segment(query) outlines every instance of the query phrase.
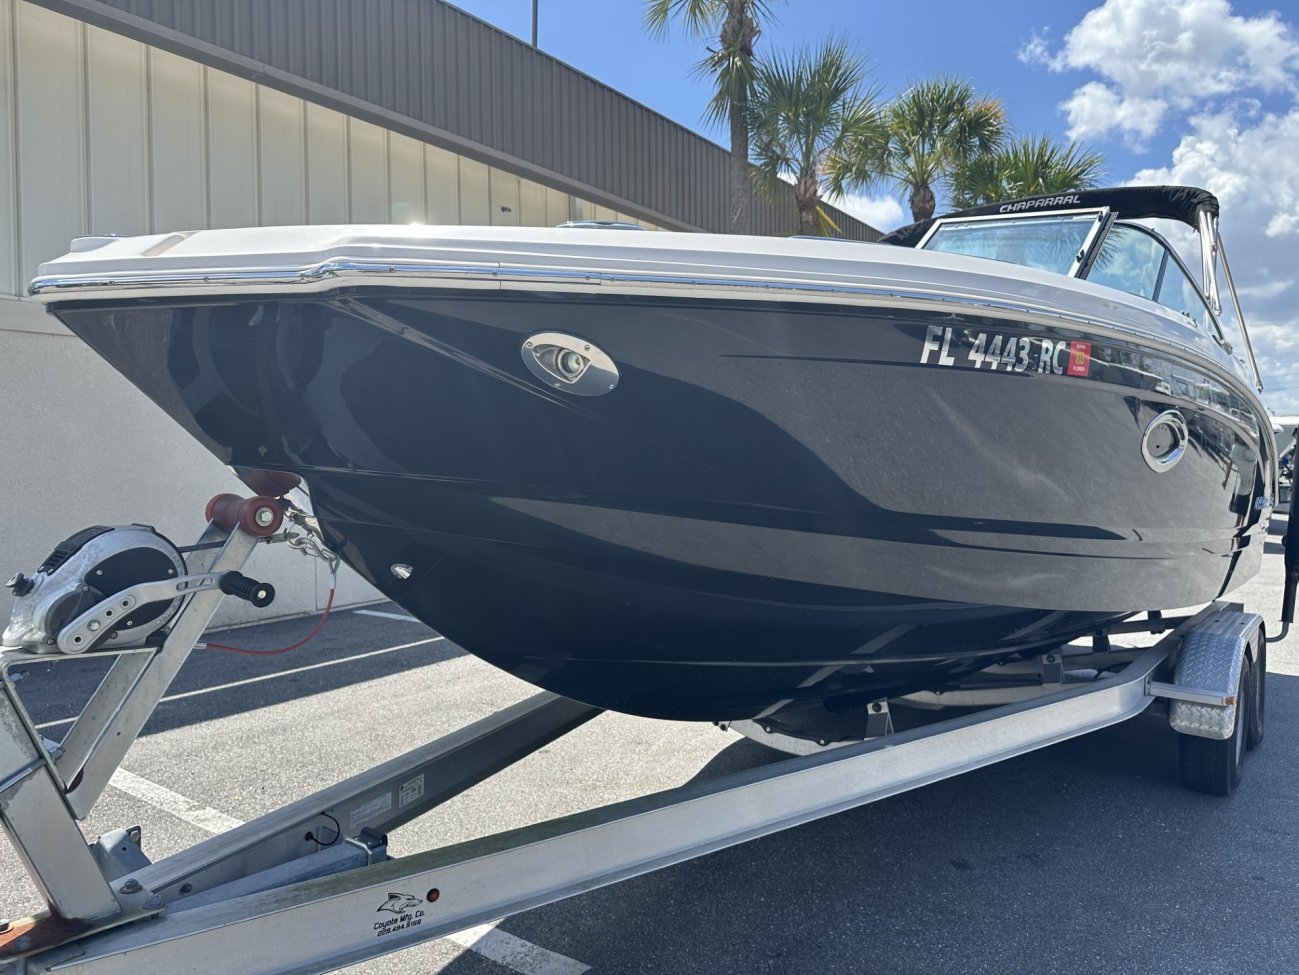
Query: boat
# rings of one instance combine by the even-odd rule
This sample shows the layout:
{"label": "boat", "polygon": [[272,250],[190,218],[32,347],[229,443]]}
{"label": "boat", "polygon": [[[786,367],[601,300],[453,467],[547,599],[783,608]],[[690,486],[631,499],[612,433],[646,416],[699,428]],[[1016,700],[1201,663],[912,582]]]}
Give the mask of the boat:
{"label": "boat", "polygon": [[[1218,228],[1217,199],[1193,187],[1135,187],[1038,196],[952,213],[865,243],[576,228],[325,226],[217,230],[75,241],[70,253],[41,267],[30,293],[249,484],[268,470],[300,476],[329,546],[383,594],[469,652],[535,685],[598,707],[665,719],[754,720],[805,735],[829,717],[865,714],[872,702],[949,686],[1000,662],[1029,659],[1140,613],[1199,604],[1229,592],[1258,571],[1277,484],[1277,450]],[[1203,254],[1198,276],[1143,219],[1175,219],[1199,233]]]}

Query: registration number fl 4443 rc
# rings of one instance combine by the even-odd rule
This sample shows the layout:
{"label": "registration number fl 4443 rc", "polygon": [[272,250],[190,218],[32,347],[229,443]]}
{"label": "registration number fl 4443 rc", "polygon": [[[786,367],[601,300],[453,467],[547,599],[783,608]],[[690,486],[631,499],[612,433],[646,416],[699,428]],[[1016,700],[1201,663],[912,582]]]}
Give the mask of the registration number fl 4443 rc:
{"label": "registration number fl 4443 rc", "polygon": [[1084,341],[1062,339],[1054,340],[1036,336],[1021,336],[982,332],[945,326],[931,325],[927,330],[919,360],[921,364],[1012,372],[1032,372],[1087,377],[1090,371],[1092,343]]}

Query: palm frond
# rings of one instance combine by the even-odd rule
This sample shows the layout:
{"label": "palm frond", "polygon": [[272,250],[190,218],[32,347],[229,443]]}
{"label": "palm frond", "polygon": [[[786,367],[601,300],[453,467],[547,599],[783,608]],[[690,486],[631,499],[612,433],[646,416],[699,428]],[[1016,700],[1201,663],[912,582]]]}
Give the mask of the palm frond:
{"label": "palm frond", "polygon": [[960,79],[939,77],[914,84],[889,104],[887,111],[889,132],[887,142],[880,152],[879,167],[883,174],[894,181],[902,194],[926,196],[933,188],[947,184],[954,172],[981,155],[995,152],[1006,138],[1007,122],[1000,101],[979,96],[971,83]]}
{"label": "palm frond", "polygon": [[815,49],[807,48],[762,62],[757,69],[749,109],[758,186],[770,195],[793,180],[793,192],[800,211],[800,222],[806,226],[819,208],[822,191],[840,192],[848,185],[862,182],[862,169],[853,147],[870,143],[872,126],[881,126],[877,89],[861,90],[867,66],[845,41],[831,38]]}
{"label": "palm frond", "polygon": [[646,26],[653,37],[661,38],[666,36],[673,21],[680,21],[691,36],[706,37],[715,34],[727,10],[725,0],[646,0],[644,12]]}
{"label": "palm frond", "polygon": [[651,34],[657,37],[665,36],[672,23],[679,22],[691,36],[713,39],[706,54],[695,66],[695,75],[714,79],[713,93],[704,111],[705,122],[716,123],[729,120],[736,111],[742,116],[756,76],[754,46],[760,35],[763,24],[773,19],[770,0],[645,0],[645,22]]}
{"label": "palm frond", "polygon": [[743,112],[756,79],[757,65],[750,46],[748,51],[729,49],[710,50],[695,66],[696,76],[714,78],[714,92],[704,111],[704,120],[713,123],[727,121],[733,106],[738,106]]}
{"label": "palm frond", "polygon": [[816,208],[818,231],[822,236],[842,236],[842,230],[822,205],[818,204]]}
{"label": "palm frond", "polygon": [[1024,135],[995,152],[985,153],[969,161],[951,176],[951,205],[960,208],[1020,197],[1092,188],[1098,185],[1102,176],[1103,156],[1075,142],[1062,143],[1047,136]]}

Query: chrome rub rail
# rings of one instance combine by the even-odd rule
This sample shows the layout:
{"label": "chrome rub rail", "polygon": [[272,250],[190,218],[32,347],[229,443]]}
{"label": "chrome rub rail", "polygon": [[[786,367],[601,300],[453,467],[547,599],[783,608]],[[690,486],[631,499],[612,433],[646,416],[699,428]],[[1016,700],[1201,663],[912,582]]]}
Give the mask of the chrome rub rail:
{"label": "chrome rub rail", "polygon": [[152,271],[109,275],[50,275],[34,278],[28,292],[48,304],[91,299],[91,291],[101,300],[121,300],[130,296],[199,296],[211,290],[237,288],[241,294],[263,293],[261,288],[297,288],[311,294],[332,289],[353,278],[356,285],[370,287],[417,286],[505,287],[518,284],[600,289],[611,285],[669,291],[689,290],[701,298],[710,298],[709,291],[726,292],[715,301],[748,293],[758,300],[774,300],[775,296],[800,295],[819,300],[854,299],[865,305],[906,302],[923,308],[956,304],[986,315],[1023,318],[1049,328],[1064,325],[1118,340],[1138,340],[1181,356],[1188,355],[1226,381],[1238,384],[1241,378],[1194,343],[1119,320],[1070,312],[1053,305],[931,288],[912,288],[804,280],[783,281],[695,274],[690,275],[585,269],[533,268],[495,264],[452,264],[334,259],[305,267],[208,271]]}

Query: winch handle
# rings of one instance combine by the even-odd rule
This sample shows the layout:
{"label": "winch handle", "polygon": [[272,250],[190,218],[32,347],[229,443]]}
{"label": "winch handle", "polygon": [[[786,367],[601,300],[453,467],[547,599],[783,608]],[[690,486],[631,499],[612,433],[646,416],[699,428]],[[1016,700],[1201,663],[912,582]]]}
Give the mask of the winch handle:
{"label": "winch handle", "polygon": [[236,571],[228,571],[221,576],[219,587],[223,593],[245,600],[257,608],[263,608],[271,604],[275,597],[275,589],[271,584],[260,582],[243,575]]}

